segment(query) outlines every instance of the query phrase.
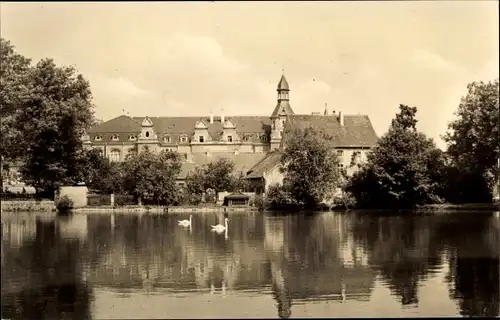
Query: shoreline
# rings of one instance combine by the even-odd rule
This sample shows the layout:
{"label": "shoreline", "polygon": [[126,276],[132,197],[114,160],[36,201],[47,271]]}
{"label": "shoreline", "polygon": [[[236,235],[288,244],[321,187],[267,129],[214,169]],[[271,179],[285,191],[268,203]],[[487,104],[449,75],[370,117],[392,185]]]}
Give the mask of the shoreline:
{"label": "shoreline", "polygon": [[[285,214],[300,212],[299,208],[293,208],[270,210],[269,209],[261,210],[257,207],[243,206],[236,206],[232,207],[222,206],[172,206],[168,207],[148,206],[135,206],[97,206],[76,208],[72,209],[73,212],[92,213],[118,212],[141,213],[179,213],[224,212],[253,212],[257,211],[280,212]],[[319,208],[313,211],[324,212],[351,212],[396,213],[413,212],[418,214],[423,213],[458,212],[464,212],[469,211],[473,212],[484,211],[500,211],[500,204],[496,203],[479,203],[475,204],[438,204],[426,205],[415,209],[397,210],[358,208],[351,208],[347,210],[341,207],[326,210]],[[56,211],[55,206],[53,201],[45,201],[41,202],[29,201],[13,201],[9,203],[2,202],[1,211],[6,213],[17,212],[52,212]]]}
{"label": "shoreline", "polygon": [[178,206],[166,207],[148,207],[142,206],[140,207],[136,206],[113,207],[108,206],[104,207],[90,207],[76,208],[71,211],[75,212],[94,213],[114,212],[149,213],[187,213],[216,212],[239,212],[258,211],[258,209],[254,207],[201,207]]}

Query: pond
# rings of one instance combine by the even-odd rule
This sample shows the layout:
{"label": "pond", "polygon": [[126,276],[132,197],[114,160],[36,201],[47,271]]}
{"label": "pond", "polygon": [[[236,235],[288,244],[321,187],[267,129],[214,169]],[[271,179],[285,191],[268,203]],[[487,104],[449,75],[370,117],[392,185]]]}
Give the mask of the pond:
{"label": "pond", "polygon": [[228,229],[219,233],[211,231],[211,225],[225,222],[223,214],[211,213],[193,213],[191,227],[178,226],[178,220],[189,219],[189,214],[135,214],[129,213],[75,214],[71,217],[55,217],[51,214],[14,213],[2,215],[2,319],[104,319],[213,318],[376,317],[479,316],[499,316],[499,246],[500,220],[496,212],[469,212],[394,216],[363,212],[302,214],[242,213],[229,213]]}

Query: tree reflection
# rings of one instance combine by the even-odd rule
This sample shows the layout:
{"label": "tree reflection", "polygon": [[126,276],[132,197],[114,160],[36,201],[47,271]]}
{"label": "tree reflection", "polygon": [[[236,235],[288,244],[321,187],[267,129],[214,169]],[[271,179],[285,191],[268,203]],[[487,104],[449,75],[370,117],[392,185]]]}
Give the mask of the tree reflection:
{"label": "tree reflection", "polygon": [[11,247],[4,246],[2,249],[5,256],[4,265],[2,269],[2,318],[17,319],[91,319],[90,308],[91,290],[83,280],[80,255],[81,242],[77,239],[62,239],[56,221],[46,221],[36,220],[36,235],[33,239],[24,241],[18,250]]}
{"label": "tree reflection", "polygon": [[[463,218],[442,223],[441,232],[445,236],[447,244],[454,249],[450,257],[449,264],[450,268],[448,278],[451,284],[450,296],[457,301],[463,316],[475,316],[496,317],[500,315],[499,301],[500,282],[499,271],[500,267],[498,237],[498,229],[490,227],[496,222],[492,219],[478,219],[477,217]],[[462,236],[467,233],[467,237]],[[492,245],[496,241],[496,245]]]}
{"label": "tree reflection", "polygon": [[369,251],[369,263],[375,270],[379,271],[382,278],[386,281],[394,295],[398,296],[403,305],[418,304],[418,288],[420,280],[427,278],[430,271],[436,270],[441,264],[441,249],[437,241],[435,231],[436,226],[434,218],[424,216],[414,217],[402,216],[378,217],[371,215],[360,214],[354,217],[355,221],[352,230],[353,234],[357,241]]}

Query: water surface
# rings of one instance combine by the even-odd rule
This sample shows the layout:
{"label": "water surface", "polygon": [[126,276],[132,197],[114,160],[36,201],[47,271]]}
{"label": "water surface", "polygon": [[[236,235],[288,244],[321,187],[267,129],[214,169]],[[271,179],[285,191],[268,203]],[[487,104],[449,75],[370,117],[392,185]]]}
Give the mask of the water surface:
{"label": "water surface", "polygon": [[249,212],[245,213],[229,213],[229,226],[226,233],[218,234],[210,231],[210,225],[222,223],[224,215],[213,213],[193,213],[192,229],[181,228],[176,221],[189,218],[189,214],[77,214],[68,218],[57,218],[50,214],[15,213],[2,215],[2,318],[17,319],[114,319],[288,317],[358,317],[499,316],[499,246],[500,220],[491,213],[467,212],[412,216],[383,216],[367,213],[320,213],[308,215],[280,215]]}

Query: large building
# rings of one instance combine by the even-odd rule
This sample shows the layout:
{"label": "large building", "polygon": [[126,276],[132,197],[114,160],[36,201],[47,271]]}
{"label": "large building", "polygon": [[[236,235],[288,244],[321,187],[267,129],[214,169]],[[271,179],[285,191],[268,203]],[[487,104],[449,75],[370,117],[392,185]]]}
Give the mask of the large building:
{"label": "large building", "polygon": [[236,169],[240,170],[256,183],[263,182],[262,187],[277,182],[282,178],[277,170],[279,163],[279,151],[286,143],[288,130],[292,128],[308,126],[322,127],[329,132],[334,138],[332,147],[336,148],[341,161],[340,165],[348,169],[353,162],[363,161],[365,154],[376,143],[377,137],[367,115],[345,115],[341,112],[329,113],[326,107],[323,113],[314,113],[310,115],[296,115],[290,104],[290,88],[284,74],[278,83],[277,92],[277,103],[270,116],[230,116],[223,114],[192,117],[131,117],[123,115],[102,123],[91,129],[84,138],[84,143],[87,148],[97,148],[113,162],[123,161],[129,152],[140,152],[146,148],[153,151],[170,150],[179,152],[183,157],[182,171],[177,181],[182,184],[187,174],[196,167],[210,162],[220,157],[225,157],[234,161]]}

